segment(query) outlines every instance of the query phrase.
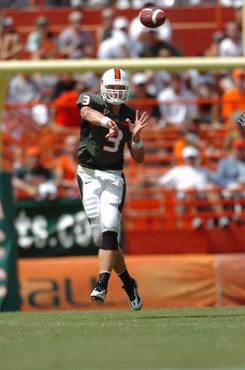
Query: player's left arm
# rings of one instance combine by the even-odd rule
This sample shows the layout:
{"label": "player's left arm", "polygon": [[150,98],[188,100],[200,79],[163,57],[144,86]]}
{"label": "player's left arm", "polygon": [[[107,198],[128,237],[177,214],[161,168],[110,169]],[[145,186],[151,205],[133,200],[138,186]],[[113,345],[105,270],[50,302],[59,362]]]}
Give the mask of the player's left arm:
{"label": "player's left arm", "polygon": [[148,117],[144,111],[140,117],[138,109],[136,112],[135,122],[133,124],[128,117],[126,120],[129,125],[129,129],[131,133],[132,134],[130,139],[128,142],[128,147],[132,157],[135,161],[137,163],[142,163],[144,160],[144,156],[145,154],[142,139],[141,141],[140,135],[141,131],[146,127],[147,127],[148,123],[147,121]]}

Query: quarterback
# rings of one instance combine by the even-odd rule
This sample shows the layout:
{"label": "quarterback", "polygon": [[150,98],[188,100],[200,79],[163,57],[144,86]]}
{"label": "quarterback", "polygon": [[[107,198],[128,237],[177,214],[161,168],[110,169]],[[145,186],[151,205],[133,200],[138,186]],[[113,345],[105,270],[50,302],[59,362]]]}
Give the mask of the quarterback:
{"label": "quarterback", "polygon": [[78,149],[78,166],[77,177],[83,205],[91,226],[91,231],[95,242],[99,248],[99,277],[96,285],[91,294],[91,299],[100,302],[104,302],[107,292],[108,282],[113,268],[123,283],[123,288],[127,294],[130,307],[136,311],[142,308],[142,300],[138,291],[137,283],[130,275],[127,269],[123,253],[118,244],[118,236],[120,228],[121,217],[126,191],[126,186],[123,172],[124,156],[124,148],[126,143],[134,162],[141,163],[144,159],[144,152],[143,143],[140,137],[140,133],[147,125],[147,117],[145,112],[140,116],[138,111],[124,103],[129,99],[130,85],[127,74],[123,70],[115,68],[107,71],[103,74],[100,87],[101,95],[96,95],[92,93],[82,93],[79,97],[77,104],[81,114],[81,131]]}

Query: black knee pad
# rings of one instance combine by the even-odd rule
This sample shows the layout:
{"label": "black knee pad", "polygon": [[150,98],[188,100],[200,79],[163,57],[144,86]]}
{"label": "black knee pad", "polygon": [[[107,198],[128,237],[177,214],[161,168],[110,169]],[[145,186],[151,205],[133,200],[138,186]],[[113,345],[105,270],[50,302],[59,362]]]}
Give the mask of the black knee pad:
{"label": "black knee pad", "polygon": [[101,249],[106,250],[118,250],[118,243],[117,239],[118,237],[118,233],[114,231],[104,231],[102,235],[102,240]]}

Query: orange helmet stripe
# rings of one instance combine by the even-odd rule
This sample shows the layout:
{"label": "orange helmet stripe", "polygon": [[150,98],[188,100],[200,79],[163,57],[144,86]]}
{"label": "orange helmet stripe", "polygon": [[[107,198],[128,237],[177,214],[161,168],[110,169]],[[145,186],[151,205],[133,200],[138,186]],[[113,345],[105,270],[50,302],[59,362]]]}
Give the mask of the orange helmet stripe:
{"label": "orange helmet stripe", "polygon": [[120,69],[116,68],[114,69],[115,73],[115,79],[120,79],[121,78],[121,74]]}

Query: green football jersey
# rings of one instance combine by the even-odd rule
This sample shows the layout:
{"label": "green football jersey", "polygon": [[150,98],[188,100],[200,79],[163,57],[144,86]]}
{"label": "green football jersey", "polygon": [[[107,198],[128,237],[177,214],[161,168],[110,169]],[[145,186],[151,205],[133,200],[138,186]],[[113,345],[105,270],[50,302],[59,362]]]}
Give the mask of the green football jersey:
{"label": "green football jersey", "polygon": [[95,110],[112,119],[118,125],[118,133],[117,137],[111,137],[107,139],[105,137],[108,132],[108,129],[103,127],[94,125],[85,120],[81,120],[81,130],[78,151],[78,156],[79,164],[85,167],[102,170],[122,170],[124,162],[124,149],[125,143],[130,139],[131,134],[126,118],[129,118],[133,123],[135,120],[135,108],[122,104],[118,115],[114,115],[109,104],[104,101],[100,95],[96,95],[92,93],[83,93],[78,97],[77,105],[80,109],[84,106],[88,106]]}

